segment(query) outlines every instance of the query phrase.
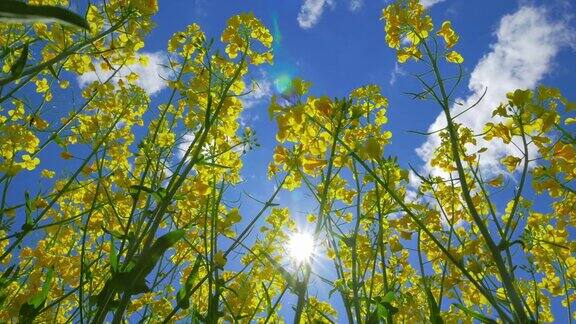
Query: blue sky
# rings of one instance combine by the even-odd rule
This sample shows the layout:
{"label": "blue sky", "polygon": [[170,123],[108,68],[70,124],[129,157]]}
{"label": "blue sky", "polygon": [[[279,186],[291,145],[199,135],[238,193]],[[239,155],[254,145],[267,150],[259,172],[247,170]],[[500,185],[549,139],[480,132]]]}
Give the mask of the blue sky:
{"label": "blue sky", "polygon": [[[408,73],[419,70],[411,64],[399,66],[395,63],[394,52],[385,45],[381,10],[389,1],[332,0],[328,1],[217,1],[197,0],[164,2],[155,18],[158,26],[147,39],[146,52],[156,52],[160,60],[168,38],[176,31],[193,22],[199,23],[207,34],[217,38],[229,17],[239,12],[252,12],[281,38],[276,48],[274,66],[265,66],[252,72],[251,77],[259,84],[261,91],[255,91],[260,97],[248,99],[250,106],[244,115],[245,121],[257,130],[265,151],[273,145],[274,126],[266,116],[267,99],[275,92],[274,81],[286,75],[300,77],[313,83],[312,94],[340,97],[347,95],[350,90],[368,83],[378,84],[390,101],[389,127],[394,133],[394,141],[388,149],[389,154],[401,156],[403,161],[421,161],[414,149],[422,145],[425,139],[419,136],[408,134],[408,130],[426,131],[434,121],[439,111],[428,102],[414,102],[405,92],[419,90]],[[575,47],[570,47],[569,30],[575,27],[571,15],[574,9],[569,1],[459,1],[453,0],[435,1],[427,0],[436,25],[449,19],[462,38],[457,48],[465,56],[464,68],[466,73],[478,72],[472,86],[492,83],[487,95],[486,112],[502,99],[505,92],[517,88],[533,87],[540,83],[560,87],[569,98],[575,89],[571,70],[560,67],[575,64]],[[475,99],[475,91],[468,91],[468,79],[463,82],[458,95],[462,100]],[[484,68],[479,63],[484,58]],[[155,97],[162,100],[161,94]]]}
{"label": "blue sky", "polygon": [[[385,43],[381,11],[389,1],[335,0],[274,1],[266,0],[241,1],[205,0],[183,1],[160,2],[160,10],[154,19],[157,23],[156,29],[149,35],[144,52],[153,53],[152,65],[139,71],[158,104],[164,100],[163,86],[155,76],[164,71],[156,64],[164,62],[167,39],[175,32],[194,22],[199,23],[207,34],[217,40],[229,17],[240,12],[252,12],[272,30],[275,37],[275,63],[252,71],[251,78],[258,83],[258,88],[245,101],[248,107],[243,114],[243,122],[256,130],[261,147],[248,153],[244,160],[243,176],[246,181],[231,196],[240,196],[244,190],[265,201],[274,189],[274,184],[266,179],[266,168],[275,144],[275,123],[269,120],[267,114],[268,98],[279,90],[276,85],[284,78],[299,77],[312,82],[311,94],[344,97],[353,89],[368,83],[378,84],[390,102],[388,128],[394,133],[392,144],[385,149],[385,154],[399,157],[400,163],[407,168],[409,162],[423,172],[436,173],[427,163],[431,150],[439,143],[436,137],[427,138],[408,133],[409,130],[426,131],[442,127],[441,119],[436,120],[441,110],[430,102],[413,100],[405,93],[420,90],[415,80],[408,73],[420,71],[413,63],[396,65],[395,54]],[[463,65],[466,76],[456,96],[464,103],[473,103],[484,90],[483,86],[489,85],[485,98],[476,110],[463,116],[462,122],[476,129],[490,118],[492,109],[505,98],[505,93],[517,88],[532,88],[541,83],[560,88],[569,100],[575,100],[576,86],[573,67],[576,62],[576,49],[571,32],[575,27],[573,15],[575,5],[568,1],[559,0],[541,1],[500,1],[426,0],[435,24],[439,26],[443,20],[451,20],[454,28],[461,36],[457,49],[465,58]],[[279,203],[290,208],[301,224],[305,215],[314,205],[302,192],[282,192]],[[506,148],[496,146],[489,149],[484,166],[495,167],[494,162],[508,152]],[[259,204],[247,202],[242,207],[244,218],[251,219]],[[283,313],[289,321],[292,315],[290,304],[294,300],[289,296],[283,304]],[[311,292],[326,296],[327,290],[320,285],[313,286]],[[566,314],[558,314],[557,320],[562,320]],[[340,304],[340,298],[333,298],[336,304]]]}
{"label": "blue sky", "polygon": [[[275,146],[276,123],[268,119],[267,107],[269,99],[278,89],[279,80],[298,77],[312,82],[311,94],[341,98],[357,87],[370,83],[378,84],[389,101],[387,128],[393,132],[392,144],[385,148],[385,155],[398,156],[402,166],[407,167],[409,162],[422,172],[435,172],[427,163],[431,151],[437,144],[437,137],[428,138],[408,133],[410,129],[423,132],[443,127],[438,117],[441,110],[430,102],[413,100],[406,93],[421,90],[409,73],[420,71],[413,63],[396,65],[395,52],[384,43],[384,23],[380,20],[381,10],[391,1],[377,0],[262,0],[240,1],[208,0],[172,0],[160,2],[160,12],[153,18],[158,25],[147,38],[143,52],[151,56],[151,64],[147,67],[131,66],[140,76],[140,83],[153,97],[153,104],[164,103],[167,98],[164,84],[158,76],[168,72],[161,66],[166,60],[166,44],[171,35],[192,23],[199,23],[207,35],[218,39],[229,17],[241,12],[252,12],[272,30],[275,37],[275,64],[253,70],[250,76],[258,85],[258,89],[244,99],[247,107],[242,116],[244,123],[256,130],[260,148],[247,153],[244,159],[243,182],[238,189],[230,193],[230,199],[238,198],[245,191],[262,200],[266,200],[274,189],[274,183],[266,179],[266,169]],[[494,107],[505,98],[505,93],[517,88],[532,88],[539,84],[559,87],[569,100],[576,101],[576,79],[573,74],[576,63],[576,41],[571,34],[576,28],[574,17],[576,4],[568,0],[516,0],[504,1],[426,0],[435,23],[438,27],[443,20],[450,20],[461,39],[456,49],[465,57],[463,68],[467,75],[456,95],[464,103],[473,103],[483,91],[486,84],[490,85],[485,99],[476,110],[462,117],[462,122],[474,128],[488,120]],[[292,210],[294,216],[303,224],[305,215],[315,204],[301,192],[281,192],[278,202]],[[494,167],[494,162],[507,153],[506,148],[496,145],[488,151],[485,167]],[[245,219],[251,219],[260,206],[248,199],[241,209]],[[288,322],[292,316],[290,295],[283,304],[283,312]],[[320,285],[313,285],[311,289],[326,297],[328,291]],[[31,188],[30,178],[17,183],[17,189]],[[77,80],[80,86],[93,79],[96,75],[85,75]],[[41,167],[56,168],[57,161],[46,160]],[[557,320],[562,321],[566,313],[558,313]],[[341,299],[333,298],[337,306]]]}

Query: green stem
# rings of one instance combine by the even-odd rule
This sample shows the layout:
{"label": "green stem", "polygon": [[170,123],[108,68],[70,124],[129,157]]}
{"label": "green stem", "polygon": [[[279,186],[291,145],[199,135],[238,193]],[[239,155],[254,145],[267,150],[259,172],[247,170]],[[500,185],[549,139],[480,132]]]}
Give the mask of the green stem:
{"label": "green stem", "polygon": [[[331,147],[326,176],[324,180],[324,185],[319,206],[318,217],[313,237],[316,240],[322,228],[330,183],[332,179],[333,162],[335,154],[335,151],[338,140],[338,133],[339,133],[342,121],[342,115],[339,115],[338,122]],[[300,323],[303,310],[305,304],[307,287],[310,277],[311,266],[308,262],[305,267],[303,280],[298,287],[299,288],[297,292],[298,298],[294,320],[294,324],[298,324]],[[339,112],[340,114],[344,114],[344,105]]]}
{"label": "green stem", "polygon": [[457,131],[452,119],[449,106],[449,99],[446,94],[443,80],[438,67],[436,57],[433,56],[425,40],[422,41],[432,65],[435,77],[438,83],[442,97],[442,102],[440,102],[446,118],[449,136],[453,157],[456,164],[462,190],[462,195],[469,211],[474,221],[486,243],[494,259],[495,264],[502,279],[502,283],[507,292],[510,301],[520,322],[524,323],[528,322],[528,318],[524,309],[522,301],[513,284],[513,279],[505,265],[499,250],[483,220],[478,213],[470,194],[470,189],[466,180],[466,176],[460,156]]}

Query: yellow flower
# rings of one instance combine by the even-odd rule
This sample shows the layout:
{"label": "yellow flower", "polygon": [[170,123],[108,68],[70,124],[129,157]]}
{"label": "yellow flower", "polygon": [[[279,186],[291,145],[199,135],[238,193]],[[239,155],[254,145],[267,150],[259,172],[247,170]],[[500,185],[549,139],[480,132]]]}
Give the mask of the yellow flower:
{"label": "yellow flower", "polygon": [[[385,27],[386,37],[386,41],[390,47],[398,50],[397,56],[400,63],[406,62],[410,57],[417,58],[421,57],[417,48],[421,41],[429,36],[430,32],[433,28],[432,20],[430,16],[426,14],[426,10],[422,4],[417,0],[407,0],[409,1],[395,2],[384,9],[382,18],[386,21]],[[408,40],[408,46],[403,46],[403,38]]]}
{"label": "yellow flower", "polygon": [[299,78],[294,78],[292,81],[292,88],[296,94],[301,95],[308,93],[308,91],[311,85],[311,82],[305,81]]}
{"label": "yellow flower", "polygon": [[311,175],[315,175],[319,173],[324,166],[326,165],[326,161],[321,159],[315,159],[317,158],[309,157],[306,156],[302,158],[302,165],[304,172]]}
{"label": "yellow flower", "polygon": [[446,54],[446,60],[449,62],[459,64],[463,63],[464,59],[463,58],[458,52],[454,51],[450,51],[450,52]]}
{"label": "yellow flower", "polygon": [[44,177],[50,179],[54,177],[55,176],[55,172],[47,169],[43,169],[41,172],[42,177]]}
{"label": "yellow flower", "polygon": [[23,160],[20,164],[22,167],[28,170],[34,170],[35,168],[40,162],[39,158],[33,158],[29,155],[27,154],[22,156],[22,160]]}
{"label": "yellow flower", "polygon": [[529,89],[524,90],[520,89],[518,89],[513,92],[508,93],[507,96],[511,105],[518,107],[522,107],[529,103],[532,97],[532,91]]}
{"label": "yellow flower", "polygon": [[224,267],[227,262],[227,261],[222,251],[218,251],[214,256],[214,262],[217,267],[222,268]]}
{"label": "yellow flower", "polygon": [[134,84],[138,81],[139,77],[136,73],[133,72],[129,74],[128,73],[127,77],[126,77],[129,84]]}
{"label": "yellow flower", "polygon": [[235,208],[231,209],[227,216],[227,222],[229,222],[231,224],[237,223],[241,220],[241,216],[238,208]]}
{"label": "yellow flower", "polygon": [[167,147],[173,144],[175,140],[175,136],[174,133],[168,132],[162,132],[157,135],[157,137],[156,144],[160,146],[161,147]]}
{"label": "yellow flower", "polygon": [[60,155],[62,159],[67,160],[72,159],[73,155],[70,153],[66,151],[62,151]]}
{"label": "yellow flower", "polygon": [[195,179],[193,186],[197,194],[201,196],[204,196],[208,194],[210,190],[210,186],[199,179]]}
{"label": "yellow flower", "polygon": [[501,161],[507,168],[509,172],[513,172],[514,171],[521,160],[520,158],[513,156],[506,156],[506,157],[501,160]]}
{"label": "yellow flower", "polygon": [[397,58],[399,63],[405,63],[408,59],[413,58],[417,60],[422,58],[422,55],[419,49],[415,46],[410,46],[412,47],[407,47],[398,49],[397,54]]}
{"label": "yellow flower", "polygon": [[489,181],[488,180],[488,184],[495,187],[501,187],[503,183],[504,178],[505,177],[501,174],[499,175],[493,179]]}
{"label": "yellow flower", "polygon": [[568,278],[572,279],[576,279],[576,258],[574,257],[568,257],[565,262],[566,262],[566,274]]}
{"label": "yellow flower", "polygon": [[301,183],[302,179],[300,173],[295,172],[291,172],[286,178],[282,188],[284,188],[291,191],[301,186]]}
{"label": "yellow flower", "polygon": [[47,205],[48,207],[48,204],[46,200],[42,198],[37,198],[34,202],[34,207],[38,208],[36,209],[45,208]]}
{"label": "yellow flower", "polygon": [[31,125],[34,126],[40,130],[43,130],[47,128],[48,127],[48,123],[40,117],[36,116],[37,117],[32,118],[30,122]]}
{"label": "yellow flower", "polygon": [[157,0],[131,0],[131,5],[143,14],[150,15],[158,11],[158,5]]}
{"label": "yellow flower", "polygon": [[312,223],[316,221],[316,215],[311,213],[307,215],[307,221],[310,223]]}
{"label": "yellow flower", "polygon": [[555,146],[554,152],[554,156],[564,160],[568,162],[573,161],[576,157],[576,151],[573,145],[567,144],[561,143],[563,142],[558,142]]}
{"label": "yellow flower", "polygon": [[451,26],[451,22],[449,21],[444,21],[440,29],[437,33],[437,35],[442,36],[446,44],[447,49],[448,48],[452,48],[457,42],[459,38],[459,37],[454,31]]}
{"label": "yellow flower", "polygon": [[48,91],[49,90],[49,86],[48,82],[46,78],[41,78],[35,82],[36,84],[37,89],[35,90],[39,93],[44,93]]}
{"label": "yellow flower", "polygon": [[353,214],[349,212],[345,214],[344,213],[343,219],[347,222],[351,222],[353,219]]}
{"label": "yellow flower", "polygon": [[69,82],[68,80],[63,80],[59,82],[59,87],[60,85],[61,89],[66,89],[68,88],[70,83]]}
{"label": "yellow flower", "polygon": [[372,138],[367,139],[365,143],[364,144],[363,150],[366,155],[369,159],[376,160],[380,159],[382,154],[382,146],[378,141],[376,138],[370,137]]}
{"label": "yellow flower", "polygon": [[[222,42],[226,43],[225,51],[232,60],[241,52],[245,51],[252,64],[256,65],[264,63],[272,63],[272,52],[268,50],[271,46],[273,39],[269,30],[265,28],[263,24],[251,13],[246,13],[231,17],[228,21],[227,27],[223,32],[221,36]],[[259,41],[268,51],[258,52],[252,48],[250,38]]]}
{"label": "yellow flower", "polygon": [[391,237],[388,243],[389,243],[390,249],[393,252],[398,252],[402,250],[403,248],[403,247],[399,240],[397,236],[392,236],[394,237]]}
{"label": "yellow flower", "polygon": [[334,250],[332,249],[328,249],[327,252],[327,257],[331,259],[335,259],[336,255]]}

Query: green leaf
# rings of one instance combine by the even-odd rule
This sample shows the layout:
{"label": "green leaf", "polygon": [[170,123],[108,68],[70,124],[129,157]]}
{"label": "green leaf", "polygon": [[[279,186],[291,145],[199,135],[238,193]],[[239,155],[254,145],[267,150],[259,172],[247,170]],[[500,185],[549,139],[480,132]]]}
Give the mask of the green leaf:
{"label": "green leaf", "polygon": [[[97,295],[95,295],[89,296],[88,300],[90,305],[100,305],[100,303],[103,303],[103,297],[105,297],[101,294]],[[117,308],[119,304],[119,300],[117,299],[113,299],[115,300],[109,300],[107,304],[109,305],[111,311],[112,310],[117,309]]]}
{"label": "green leaf", "polygon": [[61,23],[80,27],[89,30],[89,26],[86,20],[77,14],[69,10],[60,7],[44,5],[29,5],[23,2],[11,0],[2,0],[0,3],[0,22],[7,23],[28,23],[54,21]]}
{"label": "green leaf", "polygon": [[32,217],[32,212],[33,208],[29,193],[26,190],[25,195],[25,214],[26,220],[25,218],[25,223],[23,224],[21,229],[26,232],[31,231],[34,227],[34,223]]}
{"label": "green leaf", "polygon": [[113,274],[114,273],[118,272],[118,255],[117,255],[113,238],[111,238],[111,242],[110,257],[110,263],[112,270]]}
{"label": "green leaf", "polygon": [[146,284],[145,277],[142,276],[134,278],[132,271],[127,272],[123,272],[117,273],[111,278],[109,283],[111,288],[118,292],[126,292],[132,295],[148,292],[151,290]]}
{"label": "green leaf", "polygon": [[181,288],[178,292],[176,296],[176,300],[178,306],[179,304],[181,309],[187,309],[191,306],[190,305],[189,301],[187,297],[186,289]]}
{"label": "green leaf", "polygon": [[189,316],[191,317],[191,322],[192,324],[196,324],[205,323],[206,321],[205,317],[201,315],[199,311],[197,309],[193,309],[193,310]]}
{"label": "green leaf", "polygon": [[182,194],[176,194],[173,196],[173,200],[179,201],[177,200],[182,200],[186,199],[186,195]]}
{"label": "green leaf", "polygon": [[[158,238],[152,245],[148,251],[146,251],[141,255],[140,260],[143,264],[138,264],[142,266],[144,265],[152,266],[147,273],[149,273],[152,269],[155,264],[165,252],[167,249],[171,247],[177,242],[185,235],[186,231],[182,229],[180,229],[168,233]],[[138,266],[135,267],[138,268]]]}
{"label": "green leaf", "polygon": [[[157,239],[152,245],[149,250],[143,252],[139,257],[137,262],[133,265],[129,264],[128,271],[114,273],[112,277],[108,280],[100,293],[99,293],[97,302],[100,308],[105,302],[110,293],[126,293],[132,295],[149,292],[150,288],[147,286],[145,278],[151,272],[158,261],[168,248],[175,244],[178,240],[184,236],[185,230],[177,230],[168,233]],[[111,264],[119,260],[112,261],[116,257],[111,257]]]}
{"label": "green leaf", "polygon": [[26,64],[28,56],[29,48],[29,46],[27,42],[23,47],[20,56],[16,62],[12,65],[11,70],[11,75],[14,77],[19,77],[21,74]]}
{"label": "green leaf", "polygon": [[386,319],[388,315],[388,311],[386,307],[383,305],[379,303],[378,303],[376,307],[376,311],[380,319]]}
{"label": "green leaf", "polygon": [[430,312],[430,321],[434,324],[439,324],[443,323],[443,320],[440,314],[440,310],[438,305],[430,289],[427,285],[424,286]]}
{"label": "green leaf", "polygon": [[384,297],[382,297],[381,302],[384,303],[391,303],[395,298],[395,293],[392,291],[390,291],[386,293]]}
{"label": "green leaf", "polygon": [[27,302],[21,305],[19,312],[19,321],[22,323],[32,323],[34,319],[40,312],[42,308],[43,308],[49,292],[53,273],[53,268],[49,268],[44,282],[41,291],[35,295]]}
{"label": "green leaf", "polygon": [[42,289],[39,293],[32,298],[29,302],[36,307],[42,304],[43,304],[46,299],[49,292],[51,282],[53,274],[53,268],[49,268],[47,274],[46,273],[46,278],[43,284]]}
{"label": "green leaf", "polygon": [[156,191],[152,192],[153,197],[158,201],[158,202],[163,201],[166,196],[167,192],[166,189],[162,188],[158,188]]}
{"label": "green leaf", "polygon": [[370,312],[370,314],[366,321],[367,324],[380,323],[379,318],[378,311],[377,309],[375,310]]}
{"label": "green leaf", "polygon": [[454,304],[454,305],[468,315],[478,320],[483,323],[497,323],[496,321],[482,314],[467,308],[464,306],[460,304]]}
{"label": "green leaf", "polygon": [[262,287],[265,294],[265,298],[267,303],[267,307],[269,311],[271,311],[272,305],[270,297],[268,292],[268,288],[266,286],[264,282],[261,282]]}
{"label": "green leaf", "polygon": [[177,303],[183,309],[188,309],[190,306],[189,299],[193,281],[195,278],[201,263],[201,255],[198,255],[195,262],[193,267],[184,285],[178,292],[176,297]]}
{"label": "green leaf", "polygon": [[110,279],[111,288],[117,291],[124,291],[133,294],[143,293],[149,291],[149,289],[146,285],[145,280],[146,276],[151,272],[166,250],[172,246],[185,235],[185,230],[175,230],[164,235],[158,238],[147,251],[144,251],[139,257],[137,262],[130,271],[119,273],[114,276]]}

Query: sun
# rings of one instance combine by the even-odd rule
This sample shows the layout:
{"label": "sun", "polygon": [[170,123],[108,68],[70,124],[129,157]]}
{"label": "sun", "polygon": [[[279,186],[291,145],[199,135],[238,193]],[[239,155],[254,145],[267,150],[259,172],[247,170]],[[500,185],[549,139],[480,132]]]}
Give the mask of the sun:
{"label": "sun", "polygon": [[310,233],[304,232],[296,232],[291,235],[287,247],[288,251],[292,260],[299,264],[302,263],[308,262],[313,255],[315,251],[315,244],[314,239]]}

